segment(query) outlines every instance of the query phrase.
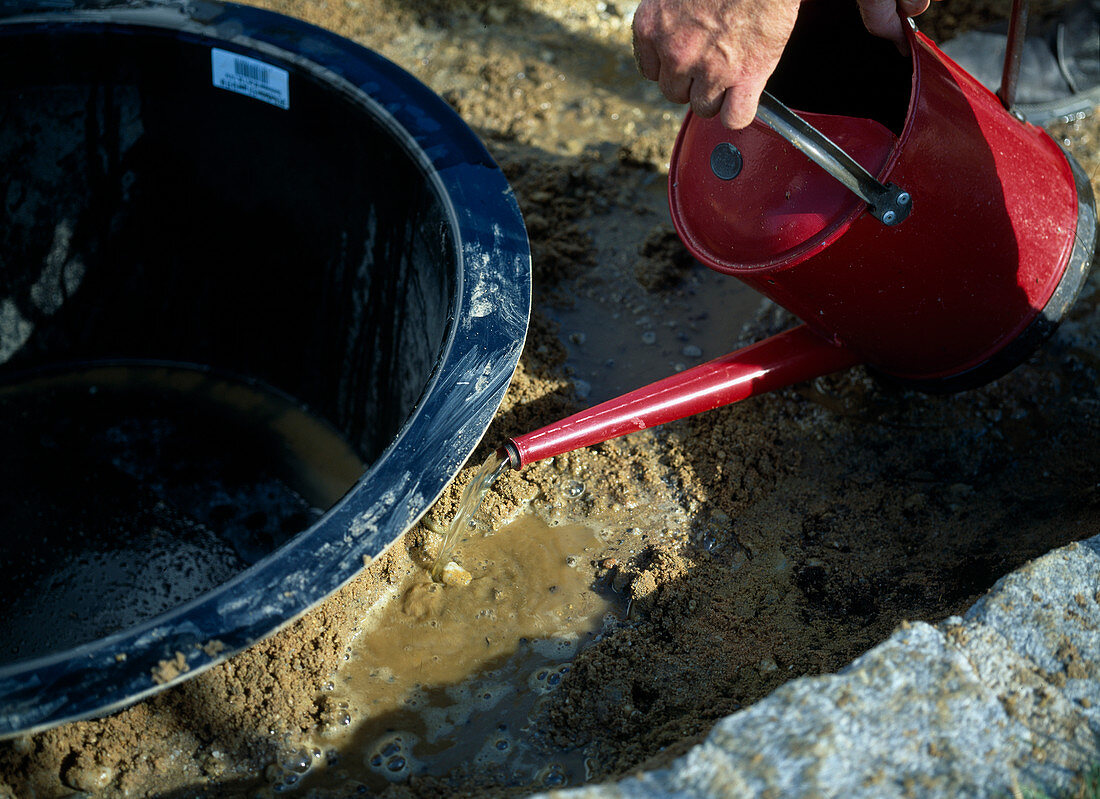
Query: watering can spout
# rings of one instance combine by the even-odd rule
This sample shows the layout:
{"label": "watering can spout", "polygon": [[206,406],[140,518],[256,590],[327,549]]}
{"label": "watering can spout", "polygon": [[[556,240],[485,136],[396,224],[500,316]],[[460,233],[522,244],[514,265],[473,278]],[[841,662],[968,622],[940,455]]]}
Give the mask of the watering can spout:
{"label": "watering can spout", "polygon": [[650,427],[706,411],[793,384],[848,368],[860,362],[859,356],[810,330],[805,324],[615,398],[535,431],[509,440],[501,448],[500,452],[515,470],[534,462]]}

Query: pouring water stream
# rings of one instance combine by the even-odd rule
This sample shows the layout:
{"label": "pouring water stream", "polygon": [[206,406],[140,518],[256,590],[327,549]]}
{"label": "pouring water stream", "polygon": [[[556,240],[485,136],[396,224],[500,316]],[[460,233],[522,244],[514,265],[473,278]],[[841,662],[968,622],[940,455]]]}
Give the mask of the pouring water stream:
{"label": "pouring water stream", "polygon": [[469,484],[465,488],[460,499],[459,506],[447,529],[442,546],[432,566],[431,573],[433,580],[440,581],[444,567],[449,561],[460,536],[472,522],[473,517],[493,484],[511,465],[508,459],[503,457],[497,452],[493,452],[485,461]]}

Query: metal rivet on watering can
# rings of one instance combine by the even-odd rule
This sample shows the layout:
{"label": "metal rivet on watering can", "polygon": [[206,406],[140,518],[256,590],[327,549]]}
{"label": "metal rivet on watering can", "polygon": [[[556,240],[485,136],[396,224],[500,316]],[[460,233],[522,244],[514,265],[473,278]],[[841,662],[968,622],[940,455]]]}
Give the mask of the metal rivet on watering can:
{"label": "metal rivet on watering can", "polygon": [[710,157],[710,165],[715,176],[723,180],[732,180],[740,174],[743,166],[743,159],[741,153],[731,142],[721,142],[713,150]]}

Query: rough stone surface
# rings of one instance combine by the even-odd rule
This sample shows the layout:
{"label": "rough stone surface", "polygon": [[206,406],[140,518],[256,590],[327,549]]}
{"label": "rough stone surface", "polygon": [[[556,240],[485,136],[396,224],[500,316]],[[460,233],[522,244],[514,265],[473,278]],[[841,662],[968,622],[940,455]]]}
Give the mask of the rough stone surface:
{"label": "rough stone surface", "polygon": [[670,766],[612,783],[542,795],[574,799],[737,797],[1009,797],[1026,788],[1055,792],[1071,788],[1077,775],[1100,760],[1100,537],[1053,551],[1002,579],[962,617],[952,617],[937,626],[921,623],[903,625],[890,638],[835,675],[793,680],[764,700],[719,722],[705,741]]}

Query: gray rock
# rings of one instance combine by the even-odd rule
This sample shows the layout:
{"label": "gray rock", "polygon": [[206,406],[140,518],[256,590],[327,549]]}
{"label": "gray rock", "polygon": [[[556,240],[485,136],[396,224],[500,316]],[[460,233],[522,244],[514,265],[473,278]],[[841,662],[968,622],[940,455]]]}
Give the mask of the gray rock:
{"label": "gray rock", "polygon": [[1002,579],[961,618],[955,616],[936,626],[923,623],[904,624],[888,639],[834,675],[794,680],[754,705],[719,722],[704,742],[666,768],[610,783],[542,795],[574,799],[700,799],[704,797],[865,797],[986,797],[1004,799],[1025,787],[1054,793],[1069,788],[1078,774],[1100,761],[1100,537],[1056,550]]}

